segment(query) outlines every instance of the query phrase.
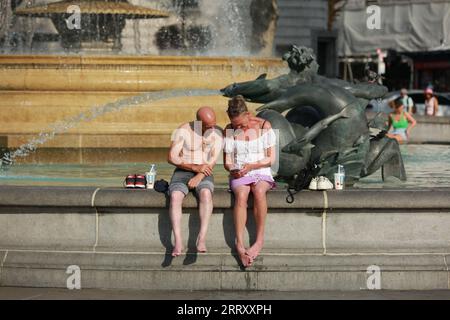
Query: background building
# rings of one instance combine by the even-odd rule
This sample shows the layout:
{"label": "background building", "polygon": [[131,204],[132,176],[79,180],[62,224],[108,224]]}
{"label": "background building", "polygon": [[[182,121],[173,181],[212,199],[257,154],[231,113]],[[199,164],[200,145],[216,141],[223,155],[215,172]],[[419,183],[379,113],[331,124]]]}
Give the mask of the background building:
{"label": "background building", "polygon": [[319,73],[328,76],[332,77],[337,75],[337,54],[336,47],[337,31],[328,31],[328,21],[329,13],[327,0],[278,0],[278,5],[279,15],[275,39],[275,54],[280,55],[287,51],[290,45],[295,44],[313,48],[317,55],[318,62],[320,66]]}
{"label": "background building", "polygon": [[[404,87],[419,89],[432,85],[436,91],[450,91],[450,1],[446,0],[376,0],[372,1],[358,0],[348,0],[335,26],[338,33],[338,52],[340,64],[340,74],[344,77],[362,78],[365,62],[373,63],[373,69],[379,68],[380,72],[385,71],[385,84],[392,90]],[[371,14],[366,12],[368,5],[378,5],[380,9],[380,29],[368,29],[367,20]]]}

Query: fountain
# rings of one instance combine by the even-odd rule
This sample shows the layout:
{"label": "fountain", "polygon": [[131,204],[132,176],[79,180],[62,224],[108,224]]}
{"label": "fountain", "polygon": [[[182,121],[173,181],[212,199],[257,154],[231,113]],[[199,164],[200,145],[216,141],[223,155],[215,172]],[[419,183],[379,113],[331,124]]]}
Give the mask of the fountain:
{"label": "fountain", "polygon": [[[39,18],[0,15],[0,98],[0,147],[3,161],[15,163],[0,174],[0,286],[45,287],[67,288],[67,266],[78,266],[82,272],[82,288],[167,290],[226,290],[275,290],[286,291],[309,290],[360,290],[367,287],[368,266],[382,269],[382,289],[411,290],[448,288],[450,173],[448,147],[424,145],[401,145],[409,180],[403,184],[396,181],[383,183],[377,174],[359,180],[350,191],[299,192],[293,203],[287,203],[285,190],[281,188],[268,193],[267,237],[263,253],[244,274],[230,253],[234,246],[232,209],[233,199],[225,187],[227,176],[219,164],[215,170],[217,188],[214,195],[214,213],[211,218],[208,253],[198,255],[190,250],[195,246],[198,211],[196,199],[190,195],[184,201],[183,233],[190,233],[186,243],[188,252],[175,260],[171,260],[171,230],[166,198],[153,190],[121,190],[123,176],[145,171],[150,163],[158,163],[158,176],[168,179],[173,169],[165,163],[171,133],[180,123],[193,119],[197,108],[205,104],[214,107],[221,126],[228,122],[225,110],[226,99],[217,90],[226,87],[224,94],[242,92],[250,101],[268,103],[265,107],[281,111],[287,106],[277,98],[293,93],[290,87],[303,83],[306,89],[318,89],[316,66],[304,74],[304,61],[287,57],[289,69],[279,58],[244,55],[254,47],[259,49],[271,40],[266,36],[273,23],[255,29],[264,41],[250,41],[245,24],[250,19],[239,14],[245,11],[258,16],[257,3],[268,4],[267,17],[275,14],[274,1],[242,1],[199,0],[199,9],[211,24],[198,21],[198,25],[210,25],[211,42],[202,42],[207,48],[188,49],[189,40],[177,49],[160,49],[175,55],[148,55],[141,52],[159,52],[156,45],[149,49],[149,44],[162,27],[156,19],[138,23],[128,20],[119,38],[119,28],[94,28],[62,41],[65,51],[53,50],[34,52],[32,32],[24,45],[10,50],[10,40],[17,36],[14,21],[31,26]],[[314,117],[297,117],[312,111],[303,105],[292,113],[276,114],[278,120],[289,121],[285,128],[295,128],[294,146],[287,143],[285,153],[296,157],[282,169],[298,164],[307,151],[305,142],[318,142],[302,138],[306,128],[314,129]],[[368,147],[366,124],[358,121],[356,129],[339,119],[328,128],[333,133],[342,130],[348,136],[363,135],[349,146],[337,141],[338,153],[357,154],[355,159],[345,158],[356,166],[349,173],[361,175],[361,159]],[[91,21],[101,25],[106,8],[131,5],[122,1],[81,1],[77,2],[100,4],[99,15]],[[275,95],[250,96],[242,81],[253,88],[277,84]],[[172,0],[168,0],[157,9],[171,14],[162,24],[179,25],[175,14],[171,11]],[[126,50],[135,43],[141,54],[129,55]],[[254,237],[253,220],[248,220],[248,238]],[[217,24],[228,27],[218,41]],[[155,23],[151,32],[141,26],[145,23]],[[226,14],[206,11],[226,7]],[[46,30],[54,33],[54,27],[46,20]],[[249,102],[252,112],[262,104]],[[264,110],[271,118],[277,112]],[[133,41],[125,35],[135,32]],[[31,8],[43,9],[32,2]],[[329,133],[317,139],[329,139]],[[116,12],[125,20],[126,14]]]}
{"label": "fountain", "polygon": [[[126,1],[90,0],[68,0],[46,4],[23,4],[14,9],[18,19],[32,20],[41,17],[50,18],[61,35],[61,41],[67,52],[61,55],[45,53],[34,55],[12,54],[0,55],[0,75],[4,81],[0,84],[1,108],[0,149],[2,153],[13,152],[3,160],[32,165],[41,164],[97,165],[134,162],[141,163],[150,161],[161,162],[165,161],[164,149],[170,144],[170,134],[181,122],[191,118],[196,108],[201,105],[210,105],[217,110],[219,124],[224,125],[228,120],[223,110],[224,99],[218,95],[206,96],[174,96],[169,99],[146,101],[137,98],[143,94],[165,90],[198,89],[215,90],[234,82],[245,81],[266,72],[268,78],[281,75],[288,70],[280,59],[257,57],[232,57],[237,52],[243,52],[246,45],[249,53],[254,43],[249,40],[246,44],[244,17],[240,15],[243,4],[239,2],[208,2],[208,11],[202,1],[168,0],[156,9],[133,5]],[[167,18],[167,27],[155,26],[154,41],[158,45],[160,30],[176,25],[181,33],[170,39],[173,46],[181,39],[179,46],[171,47],[181,54],[203,52],[203,56],[129,56],[122,53],[120,43],[124,20],[159,18]],[[189,43],[188,28],[194,26],[204,26],[208,35],[218,35],[211,18],[206,24],[203,16],[213,17],[210,8],[216,8],[220,24],[227,27],[228,36],[220,40],[230,48],[228,56],[207,56],[217,50],[217,40]],[[64,30],[67,7],[78,4],[81,15],[81,30]],[[119,106],[124,101],[130,102],[135,108],[93,117],[86,115],[117,102]],[[265,5],[264,16],[270,16],[275,10],[273,1],[246,1],[250,8],[246,14],[257,15],[258,2]],[[264,27],[254,27],[260,34],[270,23],[264,22]],[[311,126],[315,122],[305,123],[307,116],[298,125]],[[327,172],[322,172],[330,177],[333,169],[332,165]],[[222,11],[227,10],[234,13],[224,17]],[[138,40],[144,36],[143,30],[139,30]],[[351,176],[359,177],[358,167]],[[283,172],[286,177],[292,176],[293,172]],[[256,110],[258,104],[251,104],[251,109]],[[179,15],[178,23],[172,20]],[[224,184],[227,178],[223,176],[221,180]],[[292,68],[296,68],[295,64],[288,64]],[[140,104],[133,103],[134,97]],[[2,14],[2,22],[6,21]]]}
{"label": "fountain", "polygon": [[[133,97],[142,93],[175,89],[207,89],[216,90],[230,82],[255,77],[260,73],[279,74],[285,67],[278,59],[258,57],[232,57],[232,47],[229,56],[198,56],[125,56],[126,48],[119,45],[122,22],[128,19],[164,17],[170,14],[170,19],[159,19],[171,25],[178,12],[170,10],[171,0],[166,9],[158,10],[135,6],[123,1],[95,1],[81,0],[18,7],[15,12],[25,19],[32,20],[37,16],[50,17],[61,35],[61,43],[66,50],[63,55],[44,51],[34,55],[26,55],[18,53],[0,55],[0,75],[3,81],[0,85],[1,104],[4,112],[1,113],[0,146],[3,150],[14,150],[43,135],[50,134],[52,123],[64,123],[88,111],[93,107]],[[227,120],[221,111],[225,100],[218,95],[210,97],[175,97],[171,99],[142,104],[132,110],[124,110],[119,113],[112,113],[75,126],[47,141],[27,157],[17,158],[18,163],[65,163],[78,164],[123,161],[147,161],[154,151],[169,146],[171,132],[180,123],[192,117],[194,110],[201,105],[210,105],[218,110],[220,124],[224,124]],[[79,3],[81,11],[81,31],[64,30],[64,20],[67,15],[63,9]],[[139,29],[140,37],[145,44],[144,29]],[[216,2],[217,10],[222,9],[223,3]],[[108,26],[108,20],[121,23]],[[19,99],[17,92],[25,93]],[[215,43],[210,50],[217,50]],[[206,4],[200,3],[202,9]]]}
{"label": "fountain", "polygon": [[191,20],[193,16],[199,16],[200,14],[199,2],[195,0],[186,1],[174,0],[174,6],[177,7],[180,14],[180,23],[162,27],[158,31],[156,35],[156,39],[158,47],[163,50],[171,49],[185,51],[195,50],[206,51],[210,45],[212,36],[210,27],[193,23],[188,23],[189,17]]}
{"label": "fountain", "polygon": [[[20,7],[15,10],[16,16],[35,17],[46,17],[51,19],[61,38],[61,43],[63,48],[68,50],[93,49],[105,49],[109,48],[116,51],[122,49],[121,39],[121,35],[127,19],[144,19],[165,18],[169,17],[169,13],[158,10],[142,7],[132,5],[125,0],[65,0],[60,2]],[[70,24],[70,19],[73,14],[79,13],[79,25]]]}

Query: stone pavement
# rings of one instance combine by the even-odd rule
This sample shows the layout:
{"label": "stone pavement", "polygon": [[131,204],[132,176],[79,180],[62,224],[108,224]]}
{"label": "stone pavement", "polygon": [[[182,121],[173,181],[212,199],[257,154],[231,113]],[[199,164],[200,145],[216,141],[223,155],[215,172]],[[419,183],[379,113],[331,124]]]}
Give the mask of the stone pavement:
{"label": "stone pavement", "polygon": [[248,292],[244,291],[179,291],[113,290],[88,289],[74,290],[50,288],[30,288],[8,287],[0,287],[0,300],[450,300],[450,290],[414,291],[386,291],[382,290],[362,291],[309,291],[287,292],[255,291]]}

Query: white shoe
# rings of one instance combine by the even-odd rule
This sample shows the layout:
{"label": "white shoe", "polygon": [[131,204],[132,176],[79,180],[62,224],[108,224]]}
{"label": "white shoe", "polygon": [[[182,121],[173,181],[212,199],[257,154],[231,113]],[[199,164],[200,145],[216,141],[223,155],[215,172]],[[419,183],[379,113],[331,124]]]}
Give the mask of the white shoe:
{"label": "white shoe", "polygon": [[330,180],[323,176],[320,176],[318,179],[317,186],[317,190],[332,190],[334,187]]}
{"label": "white shoe", "polygon": [[309,189],[312,190],[317,190],[317,186],[319,178],[318,177],[314,177],[311,181],[309,185]]}

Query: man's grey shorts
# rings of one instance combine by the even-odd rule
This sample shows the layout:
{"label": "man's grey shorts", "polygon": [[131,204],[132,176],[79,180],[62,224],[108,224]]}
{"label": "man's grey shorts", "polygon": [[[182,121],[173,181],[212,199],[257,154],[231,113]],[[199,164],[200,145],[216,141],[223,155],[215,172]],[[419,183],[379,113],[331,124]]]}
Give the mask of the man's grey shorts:
{"label": "man's grey shorts", "polygon": [[[176,168],[174,172],[169,185],[169,194],[171,195],[173,191],[181,191],[185,195],[187,195],[189,191],[188,184],[189,180],[197,174],[194,172],[188,171]],[[198,195],[201,189],[207,188],[211,191],[211,195],[214,191],[214,181],[213,176],[208,176],[203,179],[195,189],[196,194]]]}

